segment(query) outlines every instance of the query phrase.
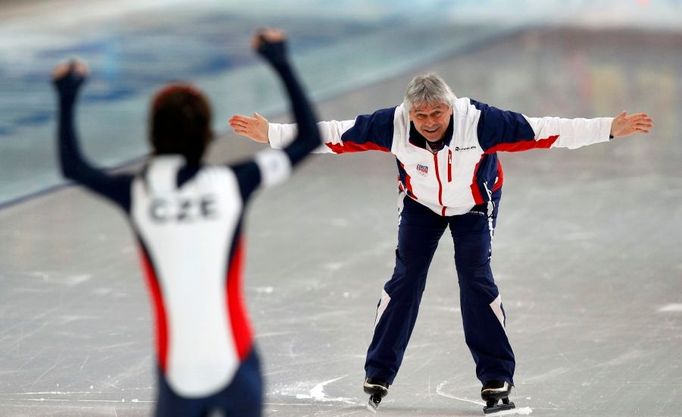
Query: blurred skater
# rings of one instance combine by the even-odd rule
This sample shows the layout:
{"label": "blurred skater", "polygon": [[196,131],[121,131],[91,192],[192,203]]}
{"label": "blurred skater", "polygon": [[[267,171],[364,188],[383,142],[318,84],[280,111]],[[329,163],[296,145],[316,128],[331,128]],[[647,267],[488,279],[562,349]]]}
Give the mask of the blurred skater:
{"label": "blurred skater", "polygon": [[268,29],[257,32],[253,38],[253,47],[274,69],[280,77],[289,95],[298,130],[292,143],[281,150],[260,151],[252,160],[226,166],[203,165],[202,158],[212,138],[210,106],[202,92],[187,84],[176,83],[165,86],[153,98],[150,111],[150,138],[152,154],[142,170],[136,175],[111,175],[90,165],[81,155],[74,126],[74,107],[80,88],[88,75],[85,63],[75,61],[57,66],[52,74],[59,97],[59,158],[63,174],[123,209],[137,237],[142,264],[155,310],[158,372],[158,398],[156,416],[198,417],[217,412],[222,416],[262,416],[262,383],[258,357],[242,297],[242,274],[244,267],[244,243],[242,225],[246,205],[255,190],[285,181],[293,168],[321,143],[314,114],[287,58],[285,36],[280,30]]}

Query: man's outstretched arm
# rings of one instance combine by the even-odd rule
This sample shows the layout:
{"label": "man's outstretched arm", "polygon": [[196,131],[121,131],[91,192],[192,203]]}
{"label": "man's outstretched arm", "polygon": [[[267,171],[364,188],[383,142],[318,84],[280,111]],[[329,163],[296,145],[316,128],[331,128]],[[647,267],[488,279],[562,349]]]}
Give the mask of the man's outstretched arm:
{"label": "man's outstretched arm", "polygon": [[590,119],[580,118],[573,119],[556,117],[528,117],[520,113],[502,110],[471,100],[472,104],[481,112],[478,123],[478,132],[479,142],[486,153],[491,153],[501,151],[522,151],[531,149],[559,147],[573,149],[596,143],[605,142],[612,138],[627,136],[637,133],[648,133],[654,125],[652,120],[646,113],[638,113],[630,115],[624,112],[613,118],[609,117],[603,117]]}
{"label": "man's outstretched arm", "polygon": [[629,115],[624,111],[615,117],[605,117],[589,119],[581,118],[571,119],[555,117],[526,118],[535,133],[535,139],[542,138],[553,147],[561,147],[573,149],[583,146],[606,141],[615,138],[630,136],[639,133],[648,133],[653,127],[653,120],[645,113],[637,113]]}
{"label": "man's outstretched arm", "polygon": [[[374,150],[390,152],[392,144],[394,128],[393,124],[395,108],[388,108],[379,110],[371,114],[357,116],[355,120],[332,121],[322,121],[317,123],[324,145],[315,150],[315,153],[332,153],[336,154]],[[267,119],[255,112],[253,116],[235,115],[230,118],[229,123],[235,133],[260,143],[269,143],[272,148],[281,149],[291,142],[297,133],[297,124],[290,124],[270,123]]]}

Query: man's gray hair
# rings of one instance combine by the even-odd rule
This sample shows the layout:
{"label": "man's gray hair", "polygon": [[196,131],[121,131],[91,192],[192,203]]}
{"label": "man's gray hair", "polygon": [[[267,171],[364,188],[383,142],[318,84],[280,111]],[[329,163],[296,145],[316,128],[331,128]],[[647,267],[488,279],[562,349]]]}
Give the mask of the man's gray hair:
{"label": "man's gray hair", "polygon": [[403,104],[408,112],[413,105],[426,104],[430,104],[445,103],[449,105],[457,98],[447,84],[437,73],[427,73],[413,78],[408,84],[404,98]]}

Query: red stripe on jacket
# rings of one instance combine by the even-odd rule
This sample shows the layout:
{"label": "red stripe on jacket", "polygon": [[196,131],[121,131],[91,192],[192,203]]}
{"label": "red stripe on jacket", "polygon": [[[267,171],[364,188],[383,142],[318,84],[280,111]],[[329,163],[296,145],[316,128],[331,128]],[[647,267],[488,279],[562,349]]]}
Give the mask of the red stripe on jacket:
{"label": "red stripe on jacket", "polygon": [[165,372],[167,363],[168,345],[168,331],[166,311],[162,293],[158,278],[146,249],[142,246],[140,249],[140,257],[145,278],[153,301],[156,327],[156,340],[157,356],[161,370]]}
{"label": "red stripe on jacket", "polygon": [[[399,162],[402,169],[405,174],[405,185],[407,193],[407,194],[415,200],[418,200],[418,197],[414,194],[411,182],[411,178],[410,176],[405,169],[403,162]],[[398,181],[401,185],[400,176],[398,176]]]}
{"label": "red stripe on jacket", "polygon": [[239,237],[233,256],[230,262],[227,274],[227,297],[229,317],[232,329],[237,352],[239,359],[243,361],[247,356],[251,349],[252,343],[252,332],[244,305],[242,292],[243,262],[244,257],[243,242],[243,238]]}
{"label": "red stripe on jacket", "polygon": [[494,185],[493,186],[492,191],[494,192],[500,189],[502,186],[504,182],[504,174],[501,162],[498,158],[497,163],[497,171],[498,169],[497,179]]}
{"label": "red stripe on jacket", "polygon": [[471,185],[470,186],[472,193],[473,198],[476,205],[483,204],[484,201],[477,183],[477,175],[482,158],[481,158],[474,168],[474,171]]}
{"label": "red stripe on jacket", "polygon": [[335,154],[347,153],[367,151],[373,150],[385,152],[389,152],[389,149],[372,142],[367,142],[360,144],[352,142],[345,142],[340,144],[328,143],[324,144],[331,149]]}
{"label": "red stripe on jacket", "polygon": [[[477,183],[478,171],[481,161],[480,161],[475,165],[474,173],[470,187],[472,191],[472,195],[476,205],[480,204],[485,203],[479,187]],[[494,192],[500,189],[504,182],[504,174],[503,170],[502,165],[499,159],[497,161],[497,169],[498,171],[496,180],[493,186],[491,191]]]}
{"label": "red stripe on jacket", "polygon": [[542,139],[536,140],[530,139],[512,143],[501,143],[490,148],[485,151],[486,154],[491,154],[499,151],[514,152],[518,152],[533,149],[546,149],[551,147],[558,139],[560,135],[555,135]]}

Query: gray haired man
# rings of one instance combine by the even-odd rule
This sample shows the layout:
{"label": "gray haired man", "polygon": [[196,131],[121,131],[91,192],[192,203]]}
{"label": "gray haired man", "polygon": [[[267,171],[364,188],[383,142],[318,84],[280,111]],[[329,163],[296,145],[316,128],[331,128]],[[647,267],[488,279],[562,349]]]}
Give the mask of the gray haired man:
{"label": "gray haired man", "polygon": [[[460,290],[460,302],[466,342],[476,364],[476,374],[482,385],[481,396],[487,402],[486,413],[515,407],[508,399],[513,383],[515,360],[505,329],[505,310],[490,267],[492,237],[496,222],[503,181],[502,167],[497,155],[498,151],[516,152],[530,149],[563,147],[571,149],[637,133],[646,133],[654,126],[651,118],[644,113],[592,119],[536,118],[496,108],[469,98],[457,98],[445,82],[436,74],[425,74],[414,78],[409,84],[402,104],[359,116],[355,120],[318,122],[324,144],[318,151],[336,154],[372,150],[392,153],[397,161],[399,175],[400,219],[394,273],[385,285],[378,305],[373,339],[368,350],[365,366],[366,375],[364,390],[371,395],[369,404],[376,408],[396,376],[416,320],[429,266],[441,236],[448,227],[455,246],[455,261]],[[258,113],[251,117],[234,115],[229,122],[235,133],[278,148],[285,146],[295,135],[296,125],[270,123]]]}

